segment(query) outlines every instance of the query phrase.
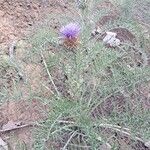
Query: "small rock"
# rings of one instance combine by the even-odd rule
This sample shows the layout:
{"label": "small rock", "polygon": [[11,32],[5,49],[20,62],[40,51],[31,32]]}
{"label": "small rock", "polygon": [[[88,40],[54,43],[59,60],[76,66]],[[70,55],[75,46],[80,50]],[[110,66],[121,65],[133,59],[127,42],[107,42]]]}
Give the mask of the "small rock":
{"label": "small rock", "polygon": [[112,32],[106,32],[106,34],[107,34],[103,40],[104,43],[108,43],[109,41],[114,39],[115,38],[117,34]]}
{"label": "small rock", "polygon": [[121,44],[120,40],[116,38],[117,34],[113,32],[106,32],[107,35],[104,37],[103,41],[105,44],[109,44],[111,47],[115,47],[120,45]]}

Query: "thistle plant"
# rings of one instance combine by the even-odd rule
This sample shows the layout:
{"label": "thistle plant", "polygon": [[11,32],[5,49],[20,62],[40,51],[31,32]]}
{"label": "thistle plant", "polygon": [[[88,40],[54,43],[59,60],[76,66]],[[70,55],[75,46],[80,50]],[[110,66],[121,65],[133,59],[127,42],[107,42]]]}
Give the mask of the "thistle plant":
{"label": "thistle plant", "polygon": [[[59,61],[55,63],[55,68],[59,68],[62,72],[60,79],[53,74],[52,78],[59,91],[60,81],[57,85],[57,81],[62,79],[63,74],[67,80],[63,81],[67,84],[70,96],[66,97],[61,94],[58,100],[57,92],[52,98],[47,100],[52,110],[49,115],[49,118],[42,124],[40,132],[36,132],[36,136],[35,149],[40,150],[44,150],[48,141],[52,144],[46,149],[57,149],[54,145],[59,145],[59,149],[65,150],[66,149],[72,150],[79,149],[83,150],[90,149],[94,150],[101,149],[101,144],[107,142],[111,144],[113,149],[118,149],[112,145],[119,144],[114,141],[114,132],[120,135],[127,136],[136,142],[137,137],[134,138],[131,134],[135,129],[140,131],[140,132],[144,138],[144,131],[147,126],[148,122],[146,109],[144,113],[142,113],[141,105],[138,97],[134,102],[136,105],[133,111],[132,104],[133,95],[136,90],[137,85],[147,82],[149,79],[149,67],[129,67],[128,61],[135,61],[129,57],[133,57],[126,51],[131,49],[131,45],[125,47],[126,49],[121,49],[120,42],[117,43],[118,47],[113,49],[105,47],[104,43],[106,39],[99,41],[94,37],[91,38],[92,29],[90,25],[91,17],[96,25],[95,17],[91,14],[86,12],[91,8],[84,9],[78,17],[73,20],[64,20],[69,23],[61,28],[58,32],[64,46],[57,44],[54,46],[59,49],[54,55],[53,57],[59,58]],[[118,27],[118,24],[125,27],[125,22],[119,22],[120,20],[115,24],[110,24],[101,29],[102,32],[105,32],[110,34],[109,29]],[[63,50],[65,48],[70,49],[76,49],[76,53],[69,53]],[[53,69],[52,65],[47,65],[46,69],[49,75]],[[46,58],[45,63],[50,64],[52,57],[50,57],[50,60]],[[108,137],[108,129],[112,132]],[[101,15],[99,12],[97,19]],[[57,35],[54,39],[58,39]],[[88,2],[83,0],[82,2]],[[95,4],[91,5],[95,7]],[[143,116],[140,119],[139,116]],[[132,120],[128,119],[132,117]],[[80,47],[80,43],[82,43]]]}

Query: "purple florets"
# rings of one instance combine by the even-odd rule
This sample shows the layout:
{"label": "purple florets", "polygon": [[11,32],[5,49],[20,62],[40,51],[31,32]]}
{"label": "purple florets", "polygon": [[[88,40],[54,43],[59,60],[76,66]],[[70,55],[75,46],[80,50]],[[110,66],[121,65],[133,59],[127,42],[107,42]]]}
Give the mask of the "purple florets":
{"label": "purple florets", "polygon": [[80,27],[79,24],[73,23],[71,23],[65,26],[60,29],[61,36],[64,38],[66,38],[73,39],[78,37],[76,36],[78,36],[80,31]]}

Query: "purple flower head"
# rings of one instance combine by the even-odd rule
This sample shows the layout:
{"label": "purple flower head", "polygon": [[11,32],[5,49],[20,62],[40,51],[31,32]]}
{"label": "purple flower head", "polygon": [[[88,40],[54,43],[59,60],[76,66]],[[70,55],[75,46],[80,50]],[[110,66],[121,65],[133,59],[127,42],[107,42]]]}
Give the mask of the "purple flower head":
{"label": "purple flower head", "polygon": [[61,36],[65,38],[72,39],[76,38],[79,34],[80,30],[80,28],[79,24],[73,23],[69,23],[69,24],[65,26],[60,29]]}

